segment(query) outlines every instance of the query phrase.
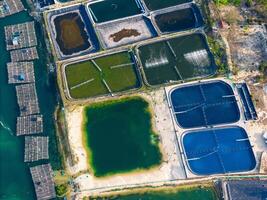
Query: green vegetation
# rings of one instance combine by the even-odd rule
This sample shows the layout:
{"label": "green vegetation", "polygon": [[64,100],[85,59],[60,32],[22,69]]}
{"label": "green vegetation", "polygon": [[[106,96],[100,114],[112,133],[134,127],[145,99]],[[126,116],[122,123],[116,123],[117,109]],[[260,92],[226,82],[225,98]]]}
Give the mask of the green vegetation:
{"label": "green vegetation", "polygon": [[111,91],[112,92],[119,92],[139,87],[140,83],[138,79],[137,72],[134,64],[129,53],[128,52],[124,52],[102,57],[91,60],[73,64],[66,66],[65,72],[69,91],[71,97],[77,99],[81,98],[85,98],[103,95],[107,94]]}
{"label": "green vegetation", "polygon": [[155,165],[158,165],[161,161],[161,154],[158,145],[158,141],[156,135],[152,129],[151,115],[149,111],[149,104],[143,99],[139,97],[131,97],[117,100],[94,104],[85,108],[84,113],[84,145],[88,152],[89,162],[95,176],[100,177],[110,175],[116,173],[126,172],[143,169],[148,169]]}
{"label": "green vegetation", "polygon": [[66,184],[60,184],[62,185],[57,185],[56,188],[56,193],[58,197],[62,197],[62,196],[66,195],[66,194],[68,190],[68,185]]}
{"label": "green vegetation", "polygon": [[208,39],[208,43],[210,47],[212,53],[214,57],[216,65],[217,65],[217,72],[220,76],[221,75],[228,73],[229,71],[227,64],[226,53],[225,49],[222,44],[217,41],[210,36],[208,36],[207,39]]}
{"label": "green vegetation", "polygon": [[262,7],[263,5],[266,10],[267,8],[267,1],[265,0],[254,0],[255,2],[262,5]]}
{"label": "green vegetation", "polygon": [[257,81],[262,82],[266,81],[264,82],[266,82],[267,78],[267,61],[264,61],[260,63],[259,67],[259,71],[261,74],[257,77]]}
{"label": "green vegetation", "polygon": [[231,5],[240,6],[242,2],[241,0],[215,0],[215,3],[218,5]]}
{"label": "green vegetation", "polygon": [[260,63],[259,67],[259,71],[266,76],[267,74],[267,61],[264,61]]}
{"label": "green vegetation", "polygon": [[217,200],[218,198],[215,193],[214,188],[210,187],[199,187],[193,186],[195,187],[178,189],[178,188],[166,190],[161,189],[161,190],[152,191],[148,191],[136,194],[121,195],[105,197],[100,197],[90,198],[88,199],[97,200],[105,200],[109,199],[118,200],[137,200],[135,199],[142,200]]}

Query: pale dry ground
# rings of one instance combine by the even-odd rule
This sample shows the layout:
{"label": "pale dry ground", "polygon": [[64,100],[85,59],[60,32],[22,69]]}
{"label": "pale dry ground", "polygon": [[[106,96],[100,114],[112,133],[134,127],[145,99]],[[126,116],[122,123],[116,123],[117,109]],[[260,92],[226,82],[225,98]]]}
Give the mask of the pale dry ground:
{"label": "pale dry ground", "polygon": [[267,60],[267,34],[265,29],[264,26],[260,25],[251,25],[243,28],[241,27],[236,27],[234,31],[235,31],[236,38],[231,41],[230,46],[232,55],[233,63],[235,63],[240,70],[257,70],[259,65],[262,61]]}
{"label": "pale dry ground", "polygon": [[81,171],[87,170],[88,168],[87,161],[87,157],[85,149],[83,148],[82,139],[82,124],[83,112],[83,108],[84,107],[80,106],[73,109],[75,110],[70,110],[66,109],[65,111],[67,123],[68,131],[68,138],[71,150],[73,155],[75,159],[75,165],[72,166],[68,160],[67,161],[67,168],[68,172],[72,175],[76,174]]}
{"label": "pale dry ground", "polygon": [[[158,89],[156,91],[138,94],[137,95],[142,97],[150,102],[152,113],[152,122],[156,133],[158,133],[160,138],[160,144],[163,156],[163,161],[160,165],[148,170],[142,170],[128,173],[113,175],[103,178],[97,178],[89,173],[85,173],[75,179],[75,183],[81,191],[80,197],[87,195],[94,191],[101,190],[116,189],[116,188],[120,189],[133,186],[141,186],[155,182],[163,182],[178,179],[186,179],[184,172],[182,161],[181,161],[179,148],[177,148],[177,143],[173,125],[164,89]],[[82,107],[78,107],[71,111],[66,111],[66,115],[68,123],[68,131],[71,149],[78,162],[73,166],[67,166],[71,174],[74,174],[87,169],[87,159],[85,155],[85,151],[82,145],[82,134],[81,130],[82,118]]]}
{"label": "pale dry ground", "polygon": [[264,91],[264,83],[256,83],[255,80],[255,76],[259,75],[259,71],[250,71],[240,70],[237,75],[233,76],[233,80],[236,82],[241,82],[246,81],[247,85],[248,84],[257,113],[258,117],[258,120],[254,121],[248,121],[245,123],[246,129],[250,138],[251,143],[253,146],[254,151],[259,161],[259,165],[260,167],[261,160],[261,156],[263,152],[267,152],[267,145],[264,140],[263,135],[267,130],[267,95]]}
{"label": "pale dry ground", "polygon": [[248,25],[240,26],[245,23],[244,13],[241,13],[240,10],[231,6],[221,6],[218,11],[217,16],[221,16],[222,20],[229,23],[228,25],[224,22],[224,27],[220,29],[220,33],[226,44],[228,54],[228,61],[230,69],[235,73],[231,78],[232,78],[234,82],[241,82],[245,81],[248,85],[258,114],[258,120],[245,122],[245,127],[247,131],[256,156],[259,161],[258,169],[259,168],[262,153],[267,151],[267,145],[263,139],[263,135],[267,130],[267,94],[263,91],[267,80],[258,84],[255,77],[260,75],[258,69],[259,64],[263,61],[267,59],[267,35],[266,28],[262,25]]}
{"label": "pale dry ground", "polygon": [[[267,60],[267,31],[264,25],[259,25],[255,24],[247,25],[246,20],[244,17],[244,12],[242,12],[237,8],[233,6],[220,6],[217,11],[221,15],[216,15],[220,16],[223,21],[224,26],[219,31],[226,44],[230,51],[231,63],[239,70],[246,70],[244,71],[253,70],[257,70],[260,63],[263,61]],[[232,66],[229,67],[232,68]]]}
{"label": "pale dry ground", "polygon": [[262,160],[260,168],[260,173],[265,174],[267,174],[267,152],[264,152],[262,155],[262,159],[261,157]]}

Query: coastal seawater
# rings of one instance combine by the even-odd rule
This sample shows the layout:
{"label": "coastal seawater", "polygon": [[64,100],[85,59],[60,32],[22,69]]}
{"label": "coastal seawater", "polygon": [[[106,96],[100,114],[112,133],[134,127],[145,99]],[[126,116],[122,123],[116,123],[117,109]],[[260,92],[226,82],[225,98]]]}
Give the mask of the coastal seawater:
{"label": "coastal seawater", "polygon": [[[36,198],[29,168],[32,164],[27,164],[23,162],[24,156],[24,137],[16,137],[16,117],[19,116],[19,112],[16,99],[15,86],[7,84],[7,74],[6,63],[11,61],[9,52],[6,49],[4,30],[4,26],[21,23],[34,20],[26,11],[4,18],[0,19],[0,99],[0,178],[0,200],[31,200]],[[51,75],[49,75],[46,63],[47,54],[40,26],[36,24],[36,33],[38,40],[38,46],[39,60],[34,61],[35,67],[36,85],[41,112],[44,116],[44,135],[49,135],[50,142],[49,146],[50,150],[50,161],[54,169],[60,169],[61,166],[57,149],[53,116],[54,110],[57,103],[56,94],[55,83]],[[27,6],[24,0],[23,2],[26,8]]]}

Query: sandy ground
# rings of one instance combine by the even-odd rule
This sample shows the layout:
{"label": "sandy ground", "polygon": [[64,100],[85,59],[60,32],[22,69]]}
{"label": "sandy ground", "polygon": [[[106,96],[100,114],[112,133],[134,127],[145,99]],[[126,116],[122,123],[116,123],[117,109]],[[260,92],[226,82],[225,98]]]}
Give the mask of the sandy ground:
{"label": "sandy ground", "polygon": [[[160,137],[160,145],[163,155],[163,161],[161,165],[148,170],[141,171],[124,174],[118,174],[103,178],[96,178],[91,174],[85,173],[77,177],[74,182],[83,194],[90,194],[90,191],[100,190],[102,189],[119,188],[121,189],[125,187],[140,185],[140,186],[155,182],[161,182],[179,179],[185,179],[185,176],[182,162],[180,157],[180,153],[177,147],[177,142],[168,105],[165,94],[164,89],[162,89],[151,92],[139,94],[150,102],[153,114],[153,125]],[[76,165],[72,166],[68,166],[69,171],[74,174],[87,169],[87,160],[85,155],[85,151],[82,146],[81,134],[82,112],[82,107],[78,107],[72,111],[67,111],[66,113],[68,122],[70,146],[75,156],[78,161]]]}
{"label": "sandy ground", "polygon": [[81,171],[83,171],[88,169],[86,153],[85,149],[83,148],[82,141],[82,117],[83,107],[76,107],[75,109],[70,111],[71,110],[66,109],[65,113],[66,115],[66,119],[68,123],[67,125],[68,127],[68,137],[71,149],[72,152],[75,159],[75,165],[71,166],[69,161],[68,163],[67,161],[67,169],[71,175],[73,175]]}
{"label": "sandy ground", "polygon": [[261,163],[261,159],[263,152],[267,152],[267,145],[262,135],[267,131],[267,93],[264,92],[264,87],[266,87],[266,79],[264,84],[256,81],[256,77],[260,75],[258,69],[259,64],[263,61],[267,59],[267,41],[266,28],[262,25],[244,25],[245,23],[244,13],[241,13],[240,10],[233,7],[223,6],[220,9],[220,15],[226,23],[231,18],[232,22],[230,26],[225,25],[224,28],[220,29],[220,33],[227,43],[228,51],[232,54],[228,58],[231,64],[230,67],[233,71],[235,67],[236,73],[231,77],[234,82],[245,82],[248,84],[258,116],[258,120],[254,121],[246,121],[244,125],[249,136],[253,149],[258,161],[258,171]]}
{"label": "sandy ground", "polygon": [[250,69],[255,70],[257,69],[259,65],[262,61],[267,59],[267,38],[266,34],[267,34],[264,28],[264,26],[258,25],[251,25],[244,28],[238,27],[235,30],[237,37],[233,40],[231,44],[232,56],[233,62],[237,65],[239,69],[244,70]]}
{"label": "sandy ground", "polygon": [[267,143],[266,145],[265,140],[263,137],[264,133],[267,132],[267,95],[264,91],[264,87],[266,83],[259,83],[255,82],[255,78],[258,74],[259,75],[258,71],[250,71],[242,70],[238,72],[239,73],[232,78],[236,82],[240,82],[244,81],[248,84],[257,113],[258,117],[258,120],[254,121],[247,121],[245,125],[252,145],[253,145],[254,152],[259,162],[258,168],[259,167],[260,167],[262,155],[264,151],[265,152],[267,153]]}

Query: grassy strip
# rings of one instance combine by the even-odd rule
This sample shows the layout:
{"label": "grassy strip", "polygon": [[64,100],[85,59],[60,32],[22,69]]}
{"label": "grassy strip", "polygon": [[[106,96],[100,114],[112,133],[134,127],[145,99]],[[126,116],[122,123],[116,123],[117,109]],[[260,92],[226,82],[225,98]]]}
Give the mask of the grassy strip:
{"label": "grassy strip", "polygon": [[227,59],[225,47],[215,39],[211,36],[208,36],[207,39],[208,39],[208,43],[210,47],[212,53],[214,57],[217,68],[217,73],[220,75],[224,75],[228,73],[229,73],[229,69],[227,63]]}
{"label": "grassy strip", "polygon": [[121,193],[117,192],[109,195],[101,196],[90,197],[87,199],[94,200],[102,200],[111,199],[118,200],[116,199],[123,200],[133,200],[137,199],[144,200],[175,200],[180,199],[193,200],[197,199],[198,200],[215,200],[219,199],[215,191],[215,189],[212,183],[202,183],[201,185],[199,184],[195,184],[179,186],[170,187],[150,188],[144,188],[133,190],[125,191]]}

